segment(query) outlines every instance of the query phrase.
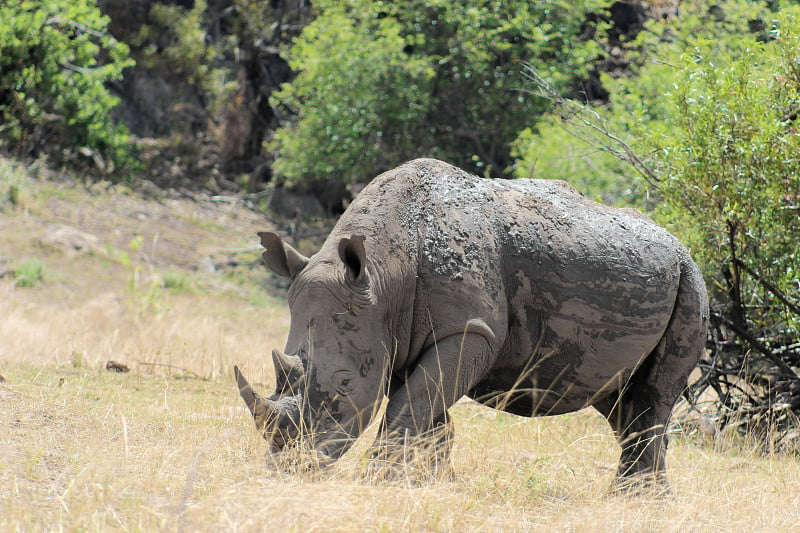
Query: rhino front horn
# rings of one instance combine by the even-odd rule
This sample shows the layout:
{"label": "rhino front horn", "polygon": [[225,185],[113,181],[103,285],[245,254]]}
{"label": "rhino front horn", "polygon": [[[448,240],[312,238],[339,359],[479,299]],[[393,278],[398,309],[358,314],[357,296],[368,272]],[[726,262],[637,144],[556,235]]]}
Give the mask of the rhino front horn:
{"label": "rhino front horn", "polygon": [[240,371],[236,365],[234,367],[234,373],[238,388],[241,396],[254,418],[257,429],[262,430],[266,423],[268,416],[277,412],[272,402],[268,399],[264,399],[256,393]]}

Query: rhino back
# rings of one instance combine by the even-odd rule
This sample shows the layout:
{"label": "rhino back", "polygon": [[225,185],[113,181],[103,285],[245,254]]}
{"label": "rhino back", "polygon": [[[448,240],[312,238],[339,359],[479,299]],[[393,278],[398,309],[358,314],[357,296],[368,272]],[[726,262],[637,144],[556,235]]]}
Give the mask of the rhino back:
{"label": "rhino back", "polygon": [[670,319],[677,292],[680,270],[680,244],[663,229],[635,211],[610,208],[589,200],[564,183],[550,180],[485,180],[439,162],[424,162],[416,171],[422,182],[416,193],[418,204],[425,207],[414,230],[420,237],[415,247],[417,254],[416,330],[429,331],[423,344],[464,327],[466,319],[481,318],[498,330],[497,356],[491,371],[478,389],[484,394],[491,390],[506,391],[513,387],[543,390],[524,410],[555,413],[583,407],[602,387],[617,388],[610,382],[625,379],[658,342]]}

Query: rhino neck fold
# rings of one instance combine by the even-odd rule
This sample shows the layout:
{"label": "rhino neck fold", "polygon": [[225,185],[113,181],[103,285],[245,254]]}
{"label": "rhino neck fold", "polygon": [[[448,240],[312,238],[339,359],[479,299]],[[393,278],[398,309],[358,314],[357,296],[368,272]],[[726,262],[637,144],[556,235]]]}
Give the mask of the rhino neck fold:
{"label": "rhino neck fold", "polygon": [[[373,332],[376,346],[382,343],[383,355],[389,357],[389,368],[406,365],[412,343],[412,325],[414,321],[414,304],[417,289],[416,278],[418,264],[419,226],[423,213],[423,192],[411,170],[402,167],[376,177],[354,201],[337,223],[326,243],[335,243],[352,235],[364,235],[367,254],[367,269],[370,275],[371,289],[377,312],[381,313],[383,330]],[[398,179],[397,172],[407,173],[406,179]],[[402,207],[398,209],[397,198],[403,199]],[[332,248],[324,252],[331,254],[337,252]]]}

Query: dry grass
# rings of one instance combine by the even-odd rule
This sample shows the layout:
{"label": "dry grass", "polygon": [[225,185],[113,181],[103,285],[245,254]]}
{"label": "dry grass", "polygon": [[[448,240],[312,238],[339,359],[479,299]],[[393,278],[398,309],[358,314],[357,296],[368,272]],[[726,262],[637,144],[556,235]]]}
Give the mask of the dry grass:
{"label": "dry grass", "polygon": [[276,303],[274,307],[257,306],[225,295],[219,296],[178,294],[158,296],[159,311],[140,310],[137,303],[131,303],[128,291],[101,293],[74,307],[31,302],[26,298],[32,289],[21,289],[8,282],[0,284],[0,359],[40,364],[70,364],[98,368],[108,360],[122,361],[139,373],[148,374],[183,373],[197,377],[215,379],[230,373],[233,363],[246,364],[256,379],[264,380],[268,374],[272,376],[271,360],[267,356],[271,347],[283,345],[288,327],[288,312]]}
{"label": "dry grass", "polygon": [[463,402],[453,409],[457,431],[454,458],[457,481],[414,485],[402,482],[368,483],[363,478],[366,438],[329,471],[314,475],[289,475],[267,469],[263,456],[265,445],[255,432],[230,377],[210,381],[153,375],[108,373],[95,366],[5,362],[6,381],[0,389],[0,531],[81,530],[380,531],[791,531],[796,527],[800,502],[800,465],[791,458],[759,456],[742,450],[719,452],[711,444],[675,442],[669,454],[672,495],[662,499],[613,495],[610,491],[618,450],[603,418],[590,410],[551,419],[522,419]]}
{"label": "dry grass", "polygon": [[[603,417],[591,410],[553,418],[523,419],[464,402],[452,409],[456,432],[453,456],[456,481],[415,484],[400,481],[369,483],[364,476],[368,434],[332,468],[319,474],[290,475],[268,469],[264,460],[265,442],[258,436],[232,382],[231,365],[236,362],[263,392],[274,382],[268,350],[283,343],[289,323],[284,303],[271,297],[254,299],[247,284],[231,291],[217,281],[198,280],[203,290],[145,293],[130,285],[132,269],[98,255],[67,257],[29,243],[54,216],[43,209],[20,217],[18,212],[0,214],[0,256],[40,256],[45,266],[45,280],[39,287],[23,288],[6,279],[0,280],[0,372],[6,381],[0,384],[0,531],[641,531],[795,531],[800,518],[800,462],[790,457],[758,455],[742,442],[714,442],[675,435],[668,456],[668,474],[673,490],[668,498],[630,497],[610,493],[619,450]],[[237,228],[244,216],[227,215],[234,224],[207,227],[208,236],[197,233],[198,243],[213,239],[236,243],[252,228]],[[108,358],[127,363],[133,371],[122,375],[104,371]],[[75,224],[76,217],[63,200],[64,219],[55,221]],[[75,194],[82,210],[99,201]],[[162,265],[149,266],[142,275],[158,275]],[[91,230],[110,243],[96,220]],[[172,235],[173,246],[184,256],[178,235]],[[145,242],[152,242],[152,234],[143,232]]]}

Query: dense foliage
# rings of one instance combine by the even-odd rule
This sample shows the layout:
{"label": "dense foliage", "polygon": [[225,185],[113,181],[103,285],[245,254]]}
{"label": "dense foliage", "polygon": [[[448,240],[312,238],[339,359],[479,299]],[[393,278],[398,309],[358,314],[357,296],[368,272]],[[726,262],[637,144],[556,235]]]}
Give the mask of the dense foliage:
{"label": "dense foliage", "polygon": [[648,200],[648,189],[646,184],[637,179],[625,162],[573,135],[569,128],[565,128],[559,116],[552,114],[547,114],[532,128],[523,129],[512,145],[512,156],[516,157],[512,175],[517,178],[535,178],[558,179],[566,181],[586,195],[610,205],[636,205],[640,207],[652,205]]}
{"label": "dense foliage", "polygon": [[92,0],[55,0],[46,2],[31,1],[0,2],[0,132],[15,152],[24,156],[46,155],[56,162],[83,162],[106,171],[129,163],[128,136],[125,127],[111,123],[109,111],[117,102],[103,83],[121,78],[123,69],[132,64],[128,57],[128,47],[105,33],[107,18],[102,16]]}
{"label": "dense foliage", "polygon": [[280,104],[300,113],[301,119],[294,125],[277,131],[275,139],[279,156],[272,169],[295,185],[302,180],[320,181],[327,187],[368,175],[376,167],[387,166],[415,150],[414,124],[423,120],[429,101],[430,84],[434,73],[425,61],[407,56],[404,51],[406,40],[402,37],[400,24],[392,17],[379,17],[376,3],[365,3],[357,18],[353,17],[347,5],[332,3],[322,16],[309,25],[292,47],[290,65],[300,73],[293,83],[287,85],[274,97]]}
{"label": "dense foliage", "polygon": [[531,63],[545,70],[561,91],[568,92],[590,69],[600,50],[590,38],[597,26],[587,22],[587,12],[604,8],[609,3],[601,0],[528,2],[477,2],[440,0],[421,2],[381,2],[369,0],[352,0],[345,2],[317,1],[318,15],[290,49],[290,65],[301,74],[274,98],[296,116],[294,121],[277,132],[274,148],[277,154],[276,173],[291,182],[321,179],[349,182],[367,178],[408,158],[423,155],[439,157],[486,176],[505,176],[512,162],[511,144],[521,130],[535,122],[544,109],[542,100],[524,93],[523,63]]}
{"label": "dense foliage", "polygon": [[[654,213],[690,246],[694,257],[703,267],[712,297],[712,332],[709,357],[702,364],[705,375],[692,391],[697,398],[710,386],[715,392],[722,422],[742,418],[746,426],[763,428],[796,420],[791,411],[800,411],[800,296],[800,120],[800,9],[733,0],[726,2],[698,2],[685,6],[680,18],[667,24],[652,24],[637,42],[640,57],[635,77],[604,80],[611,93],[609,106],[591,110],[561,100],[560,112],[577,135],[595,146],[604,146],[638,167],[653,192],[662,199]],[[619,167],[594,166],[600,183],[617,179]],[[564,136],[542,128],[530,143],[547,145]]]}

